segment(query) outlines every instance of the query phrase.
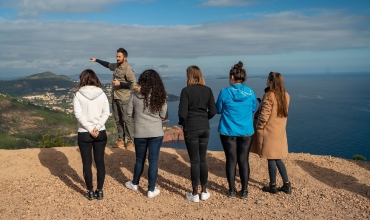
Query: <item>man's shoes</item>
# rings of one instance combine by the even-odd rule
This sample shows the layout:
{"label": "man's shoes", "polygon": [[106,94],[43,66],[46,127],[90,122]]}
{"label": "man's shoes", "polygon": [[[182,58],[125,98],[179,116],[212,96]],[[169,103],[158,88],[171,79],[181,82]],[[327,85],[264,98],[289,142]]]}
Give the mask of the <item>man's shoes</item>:
{"label": "man's shoes", "polygon": [[195,203],[199,202],[199,195],[197,194],[198,195],[193,195],[191,192],[186,194],[186,199],[193,202],[197,202]]}
{"label": "man's shoes", "polygon": [[138,190],[138,185],[133,184],[132,181],[129,181],[125,183],[125,186],[129,189],[133,190],[134,191]]}
{"label": "man's shoes", "polygon": [[207,200],[210,196],[210,194],[208,190],[205,191],[207,192],[201,192],[200,197],[200,199],[204,201],[205,200]]}
{"label": "man's shoes", "polygon": [[278,192],[276,185],[277,184],[271,184],[268,186],[264,186],[262,189],[262,191],[267,192],[274,194],[277,194]]}
{"label": "man's shoes", "polygon": [[228,195],[229,198],[235,198],[236,196],[236,190],[234,189],[230,189]]}
{"label": "man's shoes", "polygon": [[248,197],[248,192],[249,191],[245,190],[241,192],[241,197],[239,198],[243,199],[247,199]]}
{"label": "man's shoes", "polygon": [[114,143],[112,147],[115,148],[124,148],[124,141],[122,139],[118,139],[115,144]]}
{"label": "man's shoes", "polygon": [[86,197],[89,199],[87,200],[91,200],[95,199],[95,195],[93,190],[89,190]]}
{"label": "man's shoes", "polygon": [[152,191],[148,191],[147,195],[149,199],[150,198],[153,198],[158,195],[160,194],[160,190],[157,188],[156,188]]}
{"label": "man's shoes", "polygon": [[103,191],[99,189],[96,190],[94,195],[97,200],[102,200],[103,198]]}
{"label": "man's shoes", "polygon": [[132,140],[128,140],[126,146],[126,150],[132,150],[134,148],[134,144]]}
{"label": "man's shoes", "polygon": [[278,191],[281,191],[287,194],[291,194],[291,183],[289,182],[285,183],[284,183],[282,187],[278,188]]}

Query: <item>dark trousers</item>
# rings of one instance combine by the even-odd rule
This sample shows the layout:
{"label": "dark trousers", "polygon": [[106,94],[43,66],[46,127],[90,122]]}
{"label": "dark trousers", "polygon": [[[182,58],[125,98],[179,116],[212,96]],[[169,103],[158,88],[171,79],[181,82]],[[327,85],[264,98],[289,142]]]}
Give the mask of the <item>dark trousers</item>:
{"label": "dark trousers", "polygon": [[158,174],[158,161],[161,144],[162,144],[163,136],[147,138],[134,138],[136,161],[134,170],[134,174],[132,182],[133,184],[138,185],[141,176],[143,172],[147,151],[149,151],[148,158],[149,163],[148,174],[148,181],[149,185],[148,187],[148,191],[154,191]]}
{"label": "dark trousers", "polygon": [[208,183],[208,169],[206,157],[208,141],[209,140],[210,132],[208,128],[203,130],[185,131],[184,136],[186,146],[190,160],[191,164],[191,175],[192,187],[194,188],[198,187],[200,180],[201,185],[204,186]]}
{"label": "dark trousers", "polygon": [[237,136],[239,137],[220,135],[221,142],[225,153],[226,159],[226,175],[230,190],[235,190],[235,185],[236,165],[238,165],[240,178],[242,186],[242,191],[247,190],[250,173],[249,158],[250,149],[252,141],[252,136]]}
{"label": "dark trousers", "polygon": [[268,166],[270,181],[271,184],[276,184],[276,178],[277,172],[276,167],[277,167],[282,178],[284,183],[289,182],[289,181],[285,165],[284,164],[281,159],[268,159]]}
{"label": "dark trousers", "polygon": [[127,101],[123,101],[118,99],[113,99],[112,102],[112,107],[114,118],[115,120],[118,133],[118,138],[122,139],[125,142],[129,140],[133,140],[134,136],[134,127],[133,118],[128,116],[126,108],[127,108],[128,100]]}
{"label": "dark trousers", "polygon": [[104,152],[107,141],[107,135],[105,130],[99,132],[97,139],[92,137],[89,132],[78,132],[78,145],[80,150],[83,166],[83,173],[86,185],[88,190],[93,190],[92,175],[92,152],[93,154],[95,163],[97,171],[97,189],[102,189],[103,187],[105,176]]}

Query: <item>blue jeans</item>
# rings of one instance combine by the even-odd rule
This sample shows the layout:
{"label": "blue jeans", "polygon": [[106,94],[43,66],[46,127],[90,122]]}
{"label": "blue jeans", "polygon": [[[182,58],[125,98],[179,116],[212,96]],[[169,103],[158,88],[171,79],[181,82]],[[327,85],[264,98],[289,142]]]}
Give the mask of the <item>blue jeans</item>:
{"label": "blue jeans", "polygon": [[158,174],[158,160],[161,144],[162,144],[163,136],[158,137],[144,138],[134,138],[135,149],[136,157],[136,161],[134,171],[134,176],[132,182],[133,184],[138,185],[140,180],[140,178],[143,172],[147,151],[149,148],[148,161],[149,159],[148,180],[149,184],[148,191],[154,191]]}
{"label": "blue jeans", "polygon": [[206,186],[208,181],[208,169],[206,157],[208,141],[209,140],[210,132],[209,129],[202,130],[184,131],[184,137],[186,146],[191,163],[191,173],[192,187],[197,188],[200,180],[201,186]]}

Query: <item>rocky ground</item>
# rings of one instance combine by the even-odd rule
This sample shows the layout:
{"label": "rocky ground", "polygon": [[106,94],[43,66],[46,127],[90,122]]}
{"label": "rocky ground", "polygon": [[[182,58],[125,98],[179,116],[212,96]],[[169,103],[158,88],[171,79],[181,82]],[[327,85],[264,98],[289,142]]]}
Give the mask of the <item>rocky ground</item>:
{"label": "rocky ground", "polygon": [[[0,150],[0,219],[162,219],[370,219],[370,162],[359,162],[327,156],[317,156],[306,154],[292,154],[284,161],[294,190],[291,195],[284,194],[272,195],[261,191],[261,187],[268,182],[267,162],[254,154],[250,155],[251,174],[249,186],[249,197],[246,201],[239,198],[231,199],[226,197],[228,188],[225,176],[225,158],[223,152],[208,152],[210,200],[193,203],[186,200],[184,196],[191,189],[189,162],[186,150],[166,149],[161,150],[157,185],[161,190],[161,194],[153,199],[146,198],[147,182],[146,166],[139,191],[130,191],[124,187],[124,182],[131,179],[135,160],[134,151],[106,148],[106,179],[104,187],[104,199],[90,201],[85,198],[85,185],[83,180],[81,160],[77,146],[63,148],[10,150]],[[237,176],[237,185],[240,189],[240,182]],[[279,177],[278,185],[282,185]]]}

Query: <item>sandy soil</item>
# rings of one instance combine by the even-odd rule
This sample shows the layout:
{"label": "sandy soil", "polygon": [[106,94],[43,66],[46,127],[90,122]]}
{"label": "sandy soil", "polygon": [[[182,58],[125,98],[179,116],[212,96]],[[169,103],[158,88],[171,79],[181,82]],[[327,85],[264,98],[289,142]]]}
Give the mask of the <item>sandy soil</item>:
{"label": "sandy soil", "polygon": [[[370,219],[370,162],[359,162],[327,156],[317,156],[306,154],[290,154],[285,161],[293,188],[292,195],[281,194],[273,195],[261,191],[261,187],[268,182],[267,162],[254,154],[250,156],[251,174],[249,189],[249,197],[246,201],[239,198],[232,199],[225,197],[228,189],[225,174],[225,158],[223,152],[208,152],[210,200],[193,203],[186,200],[184,196],[191,189],[189,161],[186,150],[166,149],[162,148],[160,156],[158,186],[161,190],[161,194],[153,199],[146,198],[147,182],[146,166],[138,192],[130,191],[124,187],[124,182],[131,179],[135,160],[134,151],[106,148],[106,168],[107,172],[104,190],[104,199],[90,201],[85,198],[85,186],[82,175],[82,164],[77,146],[64,148],[9,150],[0,150],[0,219],[158,219]],[[240,190],[240,182],[237,176],[237,185]],[[282,182],[278,177],[278,186]]]}

